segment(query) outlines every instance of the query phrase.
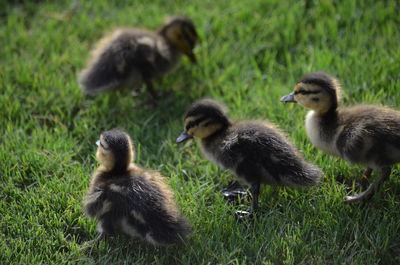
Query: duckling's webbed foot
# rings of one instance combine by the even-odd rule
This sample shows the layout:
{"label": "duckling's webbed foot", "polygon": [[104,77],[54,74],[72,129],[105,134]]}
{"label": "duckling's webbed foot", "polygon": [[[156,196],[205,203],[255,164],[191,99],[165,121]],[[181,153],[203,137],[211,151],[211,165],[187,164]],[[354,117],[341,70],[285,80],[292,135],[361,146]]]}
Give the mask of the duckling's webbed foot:
{"label": "duckling's webbed foot", "polygon": [[103,241],[107,238],[107,234],[105,232],[101,232],[95,240],[92,241],[96,242],[100,242]]}
{"label": "duckling's webbed foot", "polygon": [[[351,203],[370,199],[373,195],[379,188],[384,181],[389,177],[391,171],[390,167],[383,169],[380,178],[368,186],[368,188],[364,191],[360,193],[359,194],[346,196],[345,204],[346,203]],[[372,171],[368,173],[370,173],[373,171],[371,170]]]}
{"label": "duckling's webbed foot", "polygon": [[236,211],[235,213],[235,217],[240,220],[243,220],[248,219],[253,217],[253,213],[250,208],[248,211]]}
{"label": "duckling's webbed foot", "polygon": [[239,219],[251,218],[255,215],[253,214],[258,211],[258,198],[260,190],[260,184],[258,183],[254,184],[252,184],[251,188],[252,198],[252,202],[251,209],[250,209],[247,211],[236,211],[236,217]]}
{"label": "duckling's webbed foot", "polygon": [[221,190],[221,194],[225,197],[224,198],[231,202],[234,202],[240,200],[248,195],[248,193],[246,189],[239,184],[240,183],[236,181],[232,181],[227,187]]}
{"label": "duckling's webbed foot", "polygon": [[166,92],[156,92],[153,86],[151,81],[145,81],[146,87],[149,92],[150,96],[151,94],[151,99],[150,103],[156,107],[160,99],[165,100],[173,94],[173,92],[172,91]]}
{"label": "duckling's webbed foot", "polygon": [[366,200],[372,197],[372,196],[374,192],[374,185],[372,184],[368,186],[368,188],[364,191],[360,193],[353,195],[349,195],[344,198],[346,198],[344,202],[347,203],[352,203],[357,202],[362,200]]}
{"label": "duckling's webbed foot", "polygon": [[105,240],[106,238],[106,234],[104,233],[100,233],[96,239],[84,242],[83,247],[83,249],[88,250],[90,254],[96,245],[97,247],[100,242]]}

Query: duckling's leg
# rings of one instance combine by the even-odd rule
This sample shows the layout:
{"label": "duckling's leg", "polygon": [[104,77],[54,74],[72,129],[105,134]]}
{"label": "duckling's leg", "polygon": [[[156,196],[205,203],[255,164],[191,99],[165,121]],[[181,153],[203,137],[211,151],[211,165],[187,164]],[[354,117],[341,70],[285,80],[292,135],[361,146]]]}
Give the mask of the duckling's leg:
{"label": "duckling's leg", "polygon": [[253,217],[253,213],[257,212],[258,210],[258,198],[260,190],[260,183],[256,183],[251,185],[252,201],[251,208],[247,211],[238,211],[237,210],[236,215],[239,219],[243,219],[249,217]]}
{"label": "duckling's leg", "polygon": [[367,189],[368,187],[369,182],[368,178],[371,176],[372,170],[371,168],[367,168],[363,174],[363,175],[360,181],[360,184],[363,189]]}
{"label": "duckling's leg", "polygon": [[89,250],[90,255],[92,251],[95,246],[98,246],[98,244],[106,239],[106,233],[101,231],[96,239],[84,242],[83,249],[89,249]]}
{"label": "duckling's leg", "polygon": [[100,232],[102,233],[99,233],[98,237],[94,240],[92,241],[96,242],[100,242],[105,240],[107,235],[105,232]]}
{"label": "duckling's leg", "polygon": [[346,200],[345,201],[346,203],[350,203],[357,202],[357,201],[370,199],[374,193],[378,190],[381,184],[389,177],[391,172],[391,168],[390,167],[382,168],[382,172],[380,178],[371,184],[369,186],[366,190],[358,194],[354,195],[346,196]]}
{"label": "duckling's leg", "polygon": [[260,190],[260,184],[258,183],[251,185],[252,199],[252,211],[254,212],[258,211],[258,198]]}
{"label": "duckling's leg", "polygon": [[149,80],[145,80],[145,82],[147,89],[151,96],[153,101],[155,102],[156,101],[159,99],[159,96],[156,91],[155,91],[151,81],[148,79]]}
{"label": "duckling's leg", "polygon": [[221,190],[221,194],[225,197],[224,198],[231,202],[233,202],[246,196],[247,194],[247,192],[245,188],[240,185],[238,181],[232,181],[227,187]]}

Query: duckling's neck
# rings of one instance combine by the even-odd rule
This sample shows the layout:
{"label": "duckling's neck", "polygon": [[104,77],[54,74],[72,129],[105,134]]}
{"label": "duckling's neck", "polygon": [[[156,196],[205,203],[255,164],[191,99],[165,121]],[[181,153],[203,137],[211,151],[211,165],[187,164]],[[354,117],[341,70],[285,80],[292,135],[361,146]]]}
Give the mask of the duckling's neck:
{"label": "duckling's neck", "polygon": [[125,172],[129,170],[129,164],[121,163],[117,163],[110,167],[106,167],[105,165],[101,165],[99,169],[104,172],[112,174],[119,174]]}
{"label": "duckling's neck", "polygon": [[229,132],[229,130],[230,126],[226,126],[213,134],[205,138],[202,138],[200,142],[200,148],[203,154],[207,159],[215,164],[220,166],[224,168],[224,165],[220,162],[221,154],[221,145]]}
{"label": "duckling's neck", "polygon": [[168,37],[166,34],[166,28],[163,27],[161,28],[157,31],[157,33],[165,42],[168,46],[174,50],[178,51],[173,43]]}
{"label": "duckling's neck", "polygon": [[307,114],[307,117],[309,117],[317,121],[318,121],[319,125],[321,128],[325,128],[331,130],[335,129],[335,128],[338,124],[338,112],[337,108],[330,108],[328,111],[324,112],[312,110]]}
{"label": "duckling's neck", "polygon": [[157,52],[155,58],[154,57],[155,62],[154,67],[158,70],[158,74],[163,73],[165,73],[173,70],[178,66],[181,59],[181,53],[171,41],[164,35],[159,32],[159,36],[160,36],[162,41],[157,41]]}
{"label": "duckling's neck", "polygon": [[228,131],[231,126],[230,122],[228,125],[224,126],[212,134],[207,137],[201,139],[201,149],[207,153],[215,153],[217,150],[220,142],[222,142],[228,132]]}
{"label": "duckling's neck", "polygon": [[326,119],[331,118],[335,116],[337,116],[337,109],[336,107],[332,107],[330,108],[326,111],[320,111],[312,110],[315,114],[323,119]]}
{"label": "duckling's neck", "polygon": [[162,26],[159,28],[158,27],[157,34],[158,34],[164,38],[166,39],[166,33],[167,27],[164,25]]}
{"label": "duckling's neck", "polygon": [[312,143],[318,148],[324,151],[333,155],[337,155],[337,149],[335,144],[339,125],[338,113],[336,109],[333,109],[329,111],[324,113],[317,112],[312,110],[307,114],[306,119],[305,127],[306,127],[307,134]]}
{"label": "duckling's neck", "polygon": [[212,142],[218,139],[223,135],[224,135],[228,128],[229,127],[226,127],[222,128],[217,131],[211,135],[210,135],[207,137],[201,139],[202,142]]}
{"label": "duckling's neck", "polygon": [[164,36],[162,36],[164,40],[166,47],[163,47],[161,54],[164,57],[170,58],[168,59],[175,64],[178,62],[182,55],[182,53],[171,40]]}

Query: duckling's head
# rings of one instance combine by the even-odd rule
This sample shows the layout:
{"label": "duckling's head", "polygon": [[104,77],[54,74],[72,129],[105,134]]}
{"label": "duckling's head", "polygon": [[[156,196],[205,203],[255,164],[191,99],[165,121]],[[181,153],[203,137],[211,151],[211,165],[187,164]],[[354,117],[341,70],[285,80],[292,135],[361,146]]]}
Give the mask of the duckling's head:
{"label": "duckling's head", "polygon": [[197,61],[195,56],[193,50],[198,40],[198,35],[195,28],[194,24],[191,19],[183,16],[175,16],[171,18],[160,28],[159,33],[172,43],[179,51],[188,56],[191,62],[195,64]]}
{"label": "duckling's head", "polygon": [[131,162],[134,158],[134,148],[130,138],[128,134],[122,131],[117,129],[106,131],[101,133],[100,138],[96,143],[98,147],[96,154],[97,160],[103,165],[107,171],[119,171],[126,170]]}
{"label": "duckling's head", "polygon": [[292,93],[285,96],[281,98],[281,102],[287,103],[290,102],[298,103],[305,107],[313,110],[320,114],[326,113],[337,108],[340,97],[340,93],[341,87],[338,81],[333,77],[323,72],[315,72],[304,75],[297,83]]}
{"label": "duckling's head", "polygon": [[228,127],[231,123],[227,115],[227,111],[225,107],[217,101],[210,99],[200,99],[193,103],[192,105],[186,113],[184,119],[185,129],[176,140],[177,143],[181,143],[188,139],[195,137],[202,139],[204,139]]}

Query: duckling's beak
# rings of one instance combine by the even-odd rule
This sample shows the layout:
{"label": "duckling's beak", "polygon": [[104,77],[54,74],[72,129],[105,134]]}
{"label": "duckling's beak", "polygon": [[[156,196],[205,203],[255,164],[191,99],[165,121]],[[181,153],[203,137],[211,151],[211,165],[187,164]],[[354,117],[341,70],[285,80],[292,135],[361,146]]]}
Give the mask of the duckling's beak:
{"label": "duckling's beak", "polygon": [[181,143],[189,139],[193,138],[192,134],[191,136],[186,130],[182,132],[176,140],[176,143]]}
{"label": "duckling's beak", "polygon": [[197,64],[197,60],[193,52],[190,52],[186,54],[190,60],[192,62],[190,63]]}
{"label": "duckling's beak", "polygon": [[294,96],[294,92],[293,92],[289,94],[284,96],[280,99],[281,102],[286,103],[292,102],[293,103],[297,103],[297,101],[296,101]]}
{"label": "duckling's beak", "polygon": [[100,140],[97,140],[96,143],[97,146],[100,146]]}

